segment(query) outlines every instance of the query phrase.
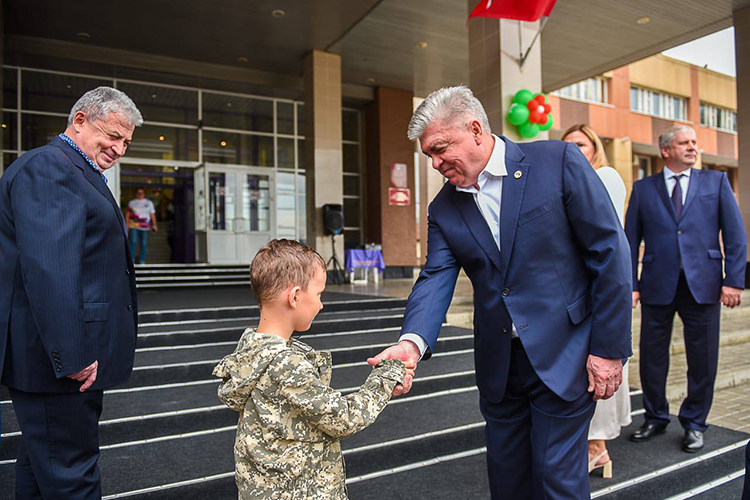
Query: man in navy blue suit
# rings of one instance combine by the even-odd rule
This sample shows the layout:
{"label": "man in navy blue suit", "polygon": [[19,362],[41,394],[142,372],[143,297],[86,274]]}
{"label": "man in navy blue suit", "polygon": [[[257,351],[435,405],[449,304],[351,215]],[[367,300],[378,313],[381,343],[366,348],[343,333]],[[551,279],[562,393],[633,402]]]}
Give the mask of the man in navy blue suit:
{"label": "man in navy blue suit", "polygon": [[[730,308],[740,305],[745,276],[747,244],[744,226],[737,203],[725,172],[693,169],[698,157],[696,132],[688,126],[675,126],[659,137],[659,146],[666,165],[663,171],[634,183],[626,218],[625,229],[631,247],[633,278],[633,308],[641,300],[642,320],[640,344],[640,377],[644,393],[645,423],[631,435],[631,441],[642,442],[664,432],[670,420],[665,388],[669,365],[669,348],[675,312],[683,319],[688,371],[688,393],[679,411],[679,420],[685,431],[682,447],[685,452],[696,452],[703,447],[703,434],[707,428],[706,421],[711,406],[718,361],[721,303]],[[639,248],[642,240],[645,244],[640,280],[637,275]],[[721,233],[724,255],[719,239]]]}
{"label": "man in navy blue suit", "polygon": [[126,381],[132,371],[136,338],[137,316],[135,280],[121,211],[106,183],[103,172],[114,165],[125,152],[142,117],[135,105],[124,93],[110,87],[100,87],[84,94],[71,109],[66,130],[47,145],[28,152],[12,163],[0,180],[0,371],[3,385],[8,386],[22,434],[16,465],[16,499],[100,499],[98,420],[101,414],[103,390]]}
{"label": "man in navy blue suit", "polygon": [[[434,91],[415,112],[408,130],[409,139],[419,139],[422,150],[448,181],[429,206],[428,258],[407,304],[400,342],[367,361],[372,364],[385,357],[402,359],[412,371],[420,358],[427,359],[435,350],[440,328],[451,301],[459,270],[463,268],[475,287],[474,355],[481,410],[486,421],[487,461],[492,499],[589,499],[587,432],[596,399],[611,397],[620,384],[623,361],[631,355],[631,274],[627,241],[605,188],[577,146],[558,141],[515,144],[506,138],[492,135],[485,110],[468,88],[461,86]],[[412,383],[409,377],[395,393],[407,393]]]}

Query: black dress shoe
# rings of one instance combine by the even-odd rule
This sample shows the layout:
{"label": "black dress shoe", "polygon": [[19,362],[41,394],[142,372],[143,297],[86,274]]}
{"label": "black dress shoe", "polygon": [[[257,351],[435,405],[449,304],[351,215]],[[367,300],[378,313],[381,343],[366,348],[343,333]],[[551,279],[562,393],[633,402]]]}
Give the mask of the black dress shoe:
{"label": "black dress shoe", "polygon": [[634,431],[630,436],[630,440],[634,442],[644,442],[649,440],[654,436],[662,434],[666,431],[667,425],[666,423],[659,424],[655,423],[647,422],[646,423]]}
{"label": "black dress shoe", "polygon": [[691,429],[686,430],[682,445],[683,451],[690,453],[695,453],[702,449],[704,445],[703,432],[697,430]]}

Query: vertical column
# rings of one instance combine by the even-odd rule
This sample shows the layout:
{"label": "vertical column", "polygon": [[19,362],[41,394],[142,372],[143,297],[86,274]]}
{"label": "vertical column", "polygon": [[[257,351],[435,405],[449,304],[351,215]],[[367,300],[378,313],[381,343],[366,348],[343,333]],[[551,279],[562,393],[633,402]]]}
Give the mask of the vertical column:
{"label": "vertical column", "polygon": [[[413,94],[407,91],[380,87],[376,91],[376,100],[366,108],[366,133],[367,231],[367,240],[382,244],[387,277],[412,277],[413,267],[417,264],[416,247],[417,239],[415,199],[414,144],[406,138],[407,127],[412,115],[413,105]],[[404,189],[402,176],[392,176],[393,164],[406,164],[406,182],[405,189],[409,190],[410,197],[407,204],[403,196],[389,197],[389,187]]]}
{"label": "vertical column", "polygon": [[[541,37],[537,40],[521,69],[517,59],[527,50],[539,28],[539,22],[532,23],[484,18],[474,18],[469,21],[469,52],[470,86],[475,95],[483,104],[487,113],[493,133],[505,135],[515,141],[525,140],[517,133],[516,127],[509,124],[505,118],[512,103],[512,98],[518,90],[525,89],[535,92],[542,92]],[[548,139],[548,132],[540,132],[533,140]],[[472,11],[477,4],[477,0],[468,0],[468,12]]]}
{"label": "vertical column", "polygon": [[[306,127],[305,134],[307,212],[307,242],[327,260],[332,254],[331,236],[325,234],[322,207],[326,204],[343,204],[342,120],[341,115],[341,56],[315,50],[306,57],[304,64]],[[343,266],[344,249],[343,236],[336,236],[335,241],[335,253]]]}
{"label": "vertical column", "polygon": [[736,85],[737,91],[737,117],[739,161],[738,176],[738,194],[742,216],[744,221],[747,234],[750,234],[750,8],[734,11],[736,65],[737,73]]}
{"label": "vertical column", "polygon": [[627,137],[623,138],[614,138],[605,145],[605,151],[611,167],[618,171],[624,182],[626,187],[626,200],[629,200],[632,187],[634,181],[633,176],[633,164],[632,141]]}

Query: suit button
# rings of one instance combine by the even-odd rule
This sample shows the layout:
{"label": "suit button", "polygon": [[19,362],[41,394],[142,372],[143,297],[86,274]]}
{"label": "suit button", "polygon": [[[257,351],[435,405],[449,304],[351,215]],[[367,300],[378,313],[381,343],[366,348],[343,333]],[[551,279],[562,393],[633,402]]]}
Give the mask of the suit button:
{"label": "suit button", "polygon": [[510,289],[508,288],[506,288],[502,290],[502,295],[505,296],[509,296],[510,294]]}
{"label": "suit button", "polygon": [[61,372],[62,370],[63,369],[59,366],[57,366],[56,370],[57,372]]}
{"label": "suit button", "polygon": [[126,269],[126,274],[129,275],[131,274],[129,269]]}
{"label": "suit button", "polygon": [[133,307],[132,304],[127,306],[128,311],[132,311]]}
{"label": "suit button", "polygon": [[682,235],[682,231],[680,230],[678,231],[677,232],[678,235]]}
{"label": "suit button", "polygon": [[503,333],[509,333],[509,328],[507,325],[503,327]]}

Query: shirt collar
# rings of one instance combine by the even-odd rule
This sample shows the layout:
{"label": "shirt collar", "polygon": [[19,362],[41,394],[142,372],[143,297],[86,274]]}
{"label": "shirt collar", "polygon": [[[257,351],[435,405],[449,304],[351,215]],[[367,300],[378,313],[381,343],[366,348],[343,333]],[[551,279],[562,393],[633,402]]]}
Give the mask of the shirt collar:
{"label": "shirt collar", "polygon": [[665,165],[664,169],[663,169],[665,181],[669,180],[674,177],[678,175],[683,175],[688,178],[689,178],[692,171],[692,168],[686,169],[688,170],[683,171],[678,174],[673,171],[668,167]]}
{"label": "shirt collar", "polygon": [[494,144],[493,151],[487,164],[478,177],[479,191],[473,185],[465,188],[460,187],[456,187],[457,191],[473,193],[479,192],[490,177],[502,177],[507,176],[507,168],[505,162],[505,153],[506,147],[504,141],[499,137],[493,134]]}
{"label": "shirt collar", "polygon": [[100,174],[105,183],[108,184],[108,180],[104,174],[94,162],[77,146],[73,140],[64,133],[60,133],[59,136],[62,140],[81,155],[84,159],[96,172]]}

